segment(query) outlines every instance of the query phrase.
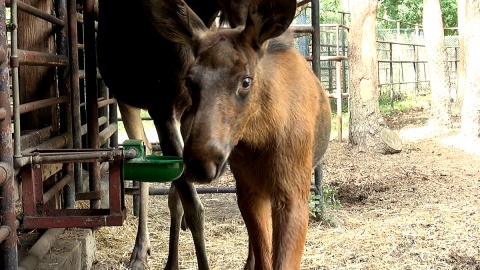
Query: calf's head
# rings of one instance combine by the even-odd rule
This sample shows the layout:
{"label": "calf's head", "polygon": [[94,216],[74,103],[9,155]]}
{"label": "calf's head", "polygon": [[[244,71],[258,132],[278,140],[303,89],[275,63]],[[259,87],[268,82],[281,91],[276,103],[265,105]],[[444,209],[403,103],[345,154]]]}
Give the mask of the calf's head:
{"label": "calf's head", "polygon": [[242,138],[245,127],[251,117],[262,108],[261,100],[262,82],[257,76],[257,65],[263,54],[263,45],[269,39],[279,36],[287,29],[294,17],[296,6],[296,0],[272,0],[254,1],[250,4],[245,26],[243,28],[225,29],[210,31],[182,0],[149,0],[147,8],[151,14],[151,18],[156,28],[163,36],[171,41],[187,45],[193,53],[195,60],[188,70],[185,82],[192,99],[192,106],[190,110],[193,116],[189,135],[186,139],[184,151],[187,178],[197,182],[207,183],[219,177],[224,170],[229,156],[232,150]]}

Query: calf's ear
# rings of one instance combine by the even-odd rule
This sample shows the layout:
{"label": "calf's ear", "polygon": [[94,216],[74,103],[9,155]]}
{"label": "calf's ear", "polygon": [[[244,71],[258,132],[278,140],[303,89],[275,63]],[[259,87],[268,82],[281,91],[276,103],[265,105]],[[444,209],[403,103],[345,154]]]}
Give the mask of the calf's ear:
{"label": "calf's ear", "polygon": [[171,41],[192,46],[192,43],[200,38],[208,29],[200,19],[183,0],[144,0],[144,6],[146,13],[150,18],[157,31],[165,38]]}
{"label": "calf's ear", "polygon": [[254,49],[259,49],[266,40],[279,36],[287,30],[294,18],[296,10],[296,0],[253,0],[250,4],[248,16],[243,34],[246,39],[250,41]]}

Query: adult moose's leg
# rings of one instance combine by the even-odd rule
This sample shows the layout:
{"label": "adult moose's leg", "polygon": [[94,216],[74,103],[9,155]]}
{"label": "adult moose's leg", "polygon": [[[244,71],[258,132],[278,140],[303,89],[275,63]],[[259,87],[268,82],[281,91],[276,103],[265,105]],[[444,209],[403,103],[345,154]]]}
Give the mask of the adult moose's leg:
{"label": "adult moose's leg", "polygon": [[265,194],[260,194],[255,192],[240,175],[234,173],[236,181],[237,195],[237,200],[240,211],[247,228],[249,239],[249,252],[246,264],[244,270],[263,269],[272,269],[272,256],[271,241],[272,233],[270,229],[271,227],[271,204],[269,196],[265,196]]}
{"label": "adult moose's leg", "polygon": [[[167,263],[165,269],[178,269],[178,254],[179,234],[181,226],[182,216],[184,214],[186,223],[192,234],[197,258],[198,269],[203,270],[209,269],[208,264],[208,260],[206,254],[204,236],[204,207],[200,200],[193,184],[186,181],[183,175],[178,179],[173,181],[169,194],[169,205],[171,220],[169,246],[169,253]],[[167,114],[174,116],[167,119],[161,118],[166,114],[152,109],[149,112],[153,119],[159,135],[162,152],[165,155],[183,156],[183,141],[180,129],[179,119],[183,112],[174,111],[173,113]],[[182,130],[186,127],[182,125]]]}
{"label": "adult moose's leg", "polygon": [[166,269],[178,269],[178,236],[180,228],[182,215],[174,211],[179,209],[179,203],[173,203],[171,202],[181,200],[181,206],[183,206],[185,216],[186,226],[190,229],[194,243],[197,258],[198,268],[200,270],[204,270],[209,269],[205,246],[204,235],[204,208],[199,198],[194,185],[186,181],[184,177],[182,177],[174,181],[170,190],[169,199],[169,205],[171,216],[171,229],[170,227],[171,241],[174,234],[177,236],[176,242],[169,242],[169,256],[165,270]]}
{"label": "adult moose's leg", "polygon": [[[146,267],[147,257],[150,253],[151,246],[147,224],[148,214],[148,195],[149,184],[145,182],[140,182],[140,203],[138,227],[135,245],[130,258],[130,267],[133,269],[143,269]],[[141,119],[140,109],[132,107],[119,101],[118,104],[119,108],[124,124],[129,139],[138,139],[143,140],[146,146],[146,150],[147,154],[151,153],[151,146],[145,134]]]}

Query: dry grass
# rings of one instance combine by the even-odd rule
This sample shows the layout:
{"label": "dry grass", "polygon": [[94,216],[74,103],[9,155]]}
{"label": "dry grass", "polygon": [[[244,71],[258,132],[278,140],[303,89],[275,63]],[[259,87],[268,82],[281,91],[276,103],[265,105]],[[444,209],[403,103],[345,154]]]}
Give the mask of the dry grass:
{"label": "dry grass", "polygon": [[[332,225],[311,220],[309,228],[301,269],[433,269],[480,270],[480,153],[463,151],[451,144],[460,141],[449,136],[456,133],[420,135],[419,130],[413,132],[405,127],[400,132],[406,148],[401,153],[388,156],[353,152],[345,143],[331,142],[324,163],[324,181],[337,189],[342,206],[339,210],[328,209],[327,216],[333,220]],[[246,257],[248,237],[237,208],[234,194],[200,194],[206,210],[206,245],[211,269],[242,269]],[[125,269],[135,240],[137,219],[129,212],[126,222],[122,227],[103,227],[96,232],[97,249],[96,256],[97,261],[93,269]],[[149,224],[152,252],[148,264],[150,269],[163,269],[167,256],[169,220],[166,196],[150,196]],[[180,253],[181,269],[197,269],[191,234],[187,231],[181,233]],[[216,185],[231,184],[231,179],[227,177]],[[470,145],[469,150],[480,149]],[[127,206],[132,206],[129,196]]]}

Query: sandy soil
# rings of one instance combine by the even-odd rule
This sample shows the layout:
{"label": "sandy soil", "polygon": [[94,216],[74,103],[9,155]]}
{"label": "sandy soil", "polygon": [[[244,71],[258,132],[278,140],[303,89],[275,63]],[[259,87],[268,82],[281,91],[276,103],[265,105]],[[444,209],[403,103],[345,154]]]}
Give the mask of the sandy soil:
{"label": "sandy soil", "polygon": [[[421,111],[387,118],[389,125],[398,131],[404,144],[402,152],[394,155],[383,155],[355,152],[344,142],[332,141],[327,152],[324,162],[324,182],[339,191],[336,198],[342,203],[339,209],[327,208],[325,215],[327,222],[311,219],[301,269],[465,269],[480,270],[480,145],[463,145],[456,129],[443,133],[434,133],[425,127],[426,119],[425,113]],[[206,243],[211,269],[242,269],[246,257],[248,237],[238,210],[234,194],[200,194],[206,210]],[[125,269],[135,240],[137,220],[130,211],[123,227],[106,227],[96,231],[97,251],[94,269]],[[167,254],[169,219],[166,196],[151,196],[149,228],[153,251],[149,259],[149,269],[163,269]],[[180,256],[182,269],[196,269],[196,261],[190,232],[181,232]],[[233,184],[228,175],[215,184],[219,186]],[[131,207],[131,198],[127,198],[127,206]]]}

